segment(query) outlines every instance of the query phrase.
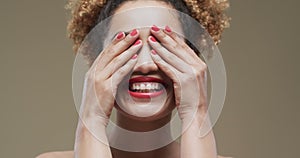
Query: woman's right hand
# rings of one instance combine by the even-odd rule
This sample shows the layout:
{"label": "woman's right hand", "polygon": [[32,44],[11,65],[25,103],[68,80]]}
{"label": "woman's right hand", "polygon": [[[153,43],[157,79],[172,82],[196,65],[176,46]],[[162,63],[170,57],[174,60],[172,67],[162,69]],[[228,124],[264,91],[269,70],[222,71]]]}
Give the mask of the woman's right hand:
{"label": "woman's right hand", "polygon": [[103,50],[94,62],[88,72],[86,73],[84,85],[82,102],[79,114],[81,121],[88,126],[90,126],[85,123],[90,123],[99,125],[99,123],[105,126],[107,126],[114,105],[117,88],[119,84],[128,73],[132,70],[136,63],[137,55],[138,50],[142,47],[142,41],[138,40],[139,34],[138,30],[134,29],[131,33],[127,35],[123,32],[118,33],[111,43]]}
{"label": "woman's right hand", "polygon": [[100,54],[94,62],[88,72],[86,73],[84,85],[82,101],[79,113],[79,118],[80,116],[76,133],[76,139],[74,148],[75,154],[75,158],[100,158],[98,157],[112,158],[111,150],[108,144],[108,140],[105,129],[109,121],[109,118],[114,105],[115,99],[114,98],[118,85],[128,73],[132,70],[136,63],[137,55],[136,54],[143,44],[141,40],[136,41],[139,35],[138,30],[133,30],[129,35],[125,36],[124,32],[119,33],[113,40]]}

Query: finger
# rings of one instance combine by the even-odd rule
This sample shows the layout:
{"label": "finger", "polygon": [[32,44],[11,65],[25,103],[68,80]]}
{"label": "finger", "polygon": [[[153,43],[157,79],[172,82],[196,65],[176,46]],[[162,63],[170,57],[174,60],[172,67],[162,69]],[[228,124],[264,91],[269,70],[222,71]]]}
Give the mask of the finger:
{"label": "finger", "polygon": [[[160,41],[162,45],[181,59],[188,63],[194,59],[190,56],[187,56],[186,53],[181,53],[185,51],[182,45],[185,42],[181,43],[183,42],[180,43],[171,38],[165,31],[161,29],[154,25],[151,28],[151,33],[157,38],[159,42]],[[170,31],[172,30],[168,29],[166,30]]]}
{"label": "finger", "polygon": [[123,52],[131,46],[136,40],[139,36],[139,31],[136,29],[135,29],[131,31],[131,33],[126,36],[119,39],[118,40],[116,36],[114,40],[102,53],[101,53],[95,61],[93,65],[97,65],[98,68],[102,69],[109,63],[117,56]]}
{"label": "finger", "polygon": [[113,59],[103,70],[101,74],[102,74],[104,78],[108,78],[114,73],[121,67],[131,58],[136,54],[137,54],[138,50],[141,49],[142,45],[142,40],[137,40],[135,44],[118,56]]}
{"label": "finger", "polygon": [[169,51],[165,48],[159,43],[156,40],[153,36],[149,36],[148,40],[151,46],[161,57],[164,60],[168,63],[172,65],[175,68],[181,72],[186,72],[190,66],[184,61],[174,54]]}
{"label": "finger", "polygon": [[166,62],[159,56],[155,50],[152,50],[151,52],[151,56],[153,60],[156,64],[165,74],[171,78],[173,82],[174,82],[178,81],[178,77],[180,77],[177,75],[181,75],[179,74],[181,73],[172,66]]}
{"label": "finger", "polygon": [[168,26],[166,26],[163,31],[165,33],[175,41],[179,43],[182,43],[183,48],[190,48],[186,43],[184,39],[184,38],[179,37],[174,31],[173,33],[173,30]]}
{"label": "finger", "polygon": [[111,76],[112,81],[114,81],[111,83],[114,83],[114,86],[118,86],[121,81],[122,81],[124,77],[130,73],[136,64],[138,55],[136,53],[132,58],[119,69],[113,74]]}
{"label": "finger", "polygon": [[[180,44],[181,48],[185,49],[187,53],[183,55],[183,58],[187,58],[189,57],[188,61],[192,61],[196,59],[200,59],[193,49],[185,42],[184,38],[179,37],[176,33],[172,31],[172,29],[168,26],[166,26],[163,31],[166,34],[175,41]],[[188,57],[187,55],[188,53]]]}
{"label": "finger", "polygon": [[[176,33],[172,32],[171,28],[168,26],[165,27],[165,29],[161,29],[154,25],[151,28],[151,32],[162,44],[165,47],[171,52],[175,54],[181,59],[185,61],[186,63],[191,64],[195,63],[195,60],[199,60],[196,58],[199,58],[190,47],[186,44],[184,40],[179,37]],[[174,40],[169,34],[173,35],[175,38]]]}
{"label": "finger", "polygon": [[154,35],[156,39],[162,43],[166,48],[172,52],[173,51],[177,51],[175,50],[179,48],[179,46],[175,40],[174,40],[159,28],[155,25],[154,24],[151,28],[151,32],[153,36]]}
{"label": "finger", "polygon": [[120,41],[124,39],[126,36],[124,32],[122,31],[117,34],[115,36],[111,43],[106,47],[106,49],[101,52],[100,53],[98,57],[96,58],[91,67],[91,68],[95,68],[95,67],[99,61],[99,59],[100,61],[103,55],[106,50],[110,49]]}

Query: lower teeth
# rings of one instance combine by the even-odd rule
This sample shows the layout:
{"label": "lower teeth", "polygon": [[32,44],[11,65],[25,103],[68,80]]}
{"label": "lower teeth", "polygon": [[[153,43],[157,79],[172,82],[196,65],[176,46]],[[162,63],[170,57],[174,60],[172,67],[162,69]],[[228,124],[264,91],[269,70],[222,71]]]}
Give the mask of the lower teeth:
{"label": "lower teeth", "polygon": [[157,90],[132,90],[130,91],[141,93],[153,93],[159,91]]}

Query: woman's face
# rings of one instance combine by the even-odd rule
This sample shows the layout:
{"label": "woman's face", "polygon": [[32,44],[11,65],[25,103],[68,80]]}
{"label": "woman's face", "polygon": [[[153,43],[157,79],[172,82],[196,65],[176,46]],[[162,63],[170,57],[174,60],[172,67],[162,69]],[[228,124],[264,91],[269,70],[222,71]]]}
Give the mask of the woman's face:
{"label": "woman's face", "polygon": [[[150,9],[139,9],[127,12],[125,11],[143,7],[158,7],[162,8],[173,9],[172,6],[160,1],[126,1],[115,11],[115,15],[111,20],[109,35],[113,35],[121,31],[127,32],[137,28],[140,34],[139,39],[143,40],[143,47],[139,50],[138,55],[137,63],[133,69],[133,73],[129,74],[128,79],[124,79],[118,88],[116,99],[116,104],[115,106],[120,112],[128,117],[141,120],[157,120],[171,113],[175,107],[172,80],[164,74],[153,61],[150,54],[151,48],[147,42],[147,40],[150,35],[150,28],[138,28],[147,24],[155,25],[159,27],[172,26],[174,30],[181,30],[181,28],[177,16],[169,12]],[[125,28],[128,30],[121,30]]]}

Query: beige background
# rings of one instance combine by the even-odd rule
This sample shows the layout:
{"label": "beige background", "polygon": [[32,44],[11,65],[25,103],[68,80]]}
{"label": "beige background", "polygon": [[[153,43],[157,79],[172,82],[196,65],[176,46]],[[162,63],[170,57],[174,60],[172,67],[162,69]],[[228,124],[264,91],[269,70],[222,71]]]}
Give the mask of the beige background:
{"label": "beige background", "polygon": [[[231,0],[231,8],[229,12],[233,19],[231,29],[226,31],[220,48],[226,65],[228,76],[228,91],[225,105],[223,111],[215,128],[219,153],[226,155],[231,155],[237,158],[285,158],[297,157],[300,144],[299,134],[300,106],[299,102],[300,94],[299,53],[298,45],[300,33],[299,10],[300,1],[294,0],[253,0],[247,1]],[[1,2],[0,9],[1,22],[0,51],[0,70],[1,74],[0,111],[0,158],[31,158],[42,152],[57,150],[70,150],[73,146],[77,115],[73,101],[71,85],[72,64],[74,57],[71,48],[71,42],[66,39],[65,31],[67,15],[64,9],[64,1],[37,0],[25,1],[10,0]]]}

